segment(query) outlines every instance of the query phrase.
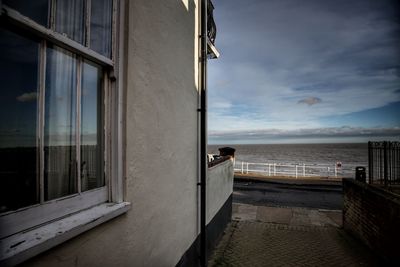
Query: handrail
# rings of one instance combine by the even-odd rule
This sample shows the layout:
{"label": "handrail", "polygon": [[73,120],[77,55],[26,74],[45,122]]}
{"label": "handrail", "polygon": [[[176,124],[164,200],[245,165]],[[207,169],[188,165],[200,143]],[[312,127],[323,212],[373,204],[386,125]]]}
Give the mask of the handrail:
{"label": "handrail", "polygon": [[268,176],[286,176],[299,178],[300,177],[333,177],[338,178],[342,177],[343,173],[343,169],[336,164],[328,164],[324,165],[320,164],[293,164],[272,162],[260,163],[240,161],[234,161],[234,171],[243,174],[255,173],[262,174]]}

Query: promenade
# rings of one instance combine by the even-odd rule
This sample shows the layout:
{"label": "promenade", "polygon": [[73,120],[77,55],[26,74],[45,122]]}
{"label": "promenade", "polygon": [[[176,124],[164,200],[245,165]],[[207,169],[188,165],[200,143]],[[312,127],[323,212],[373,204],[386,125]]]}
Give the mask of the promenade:
{"label": "promenade", "polygon": [[226,230],[210,261],[208,266],[333,266],[382,266],[377,258],[365,247],[356,240],[346,234],[341,228],[341,211],[323,210],[319,209],[271,207],[240,204],[235,203],[233,207],[233,221]]}

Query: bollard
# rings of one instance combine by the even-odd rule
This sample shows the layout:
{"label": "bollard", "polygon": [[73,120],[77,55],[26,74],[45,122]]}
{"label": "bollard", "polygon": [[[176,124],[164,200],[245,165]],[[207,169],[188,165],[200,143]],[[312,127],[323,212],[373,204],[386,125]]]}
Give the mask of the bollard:
{"label": "bollard", "polygon": [[356,180],[361,182],[366,183],[366,168],[361,166],[359,166],[355,168],[355,178]]}

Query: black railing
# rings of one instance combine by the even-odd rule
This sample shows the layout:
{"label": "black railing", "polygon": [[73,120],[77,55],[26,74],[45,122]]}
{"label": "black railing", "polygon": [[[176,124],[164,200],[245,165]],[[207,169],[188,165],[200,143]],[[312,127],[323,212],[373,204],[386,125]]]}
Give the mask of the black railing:
{"label": "black railing", "polygon": [[208,0],[207,9],[207,36],[209,41],[214,45],[215,45],[216,33],[216,25],[214,20],[213,13],[214,7],[211,1],[212,0]]}
{"label": "black railing", "polygon": [[389,142],[385,141],[383,142],[368,142],[368,146],[369,178],[369,183],[375,183],[381,184],[387,187],[388,186],[396,184],[400,184],[400,142]]}

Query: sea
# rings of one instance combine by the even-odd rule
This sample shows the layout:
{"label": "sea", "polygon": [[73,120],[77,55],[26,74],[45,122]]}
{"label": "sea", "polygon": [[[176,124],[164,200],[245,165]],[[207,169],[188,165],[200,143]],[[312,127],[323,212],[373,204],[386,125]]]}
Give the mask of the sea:
{"label": "sea", "polygon": [[[208,145],[208,154],[219,154],[218,148],[228,146],[236,149],[235,154],[236,168],[240,168],[241,162],[279,164],[317,166],[326,166],[333,170],[335,165],[339,164],[339,168],[340,172],[343,177],[354,177],[355,168],[359,166],[367,167],[368,163],[368,143],[333,143],[329,144],[252,144],[230,145]],[[299,172],[302,172],[300,167]]]}

